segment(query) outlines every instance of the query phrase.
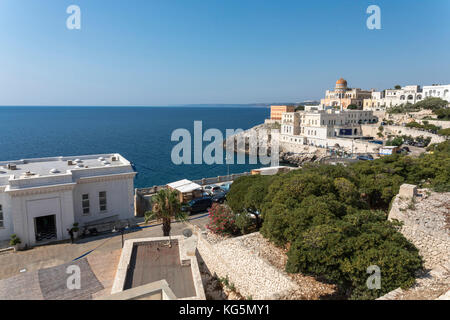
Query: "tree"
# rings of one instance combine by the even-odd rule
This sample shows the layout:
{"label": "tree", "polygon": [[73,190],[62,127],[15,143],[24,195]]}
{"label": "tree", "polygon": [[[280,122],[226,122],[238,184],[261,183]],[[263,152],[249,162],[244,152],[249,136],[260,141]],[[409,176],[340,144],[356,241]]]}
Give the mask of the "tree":
{"label": "tree", "polygon": [[445,128],[447,129],[440,129],[438,132],[439,135],[442,135],[448,137],[450,136],[450,128]]}
{"label": "tree", "polygon": [[358,106],[354,104],[350,104],[347,108],[349,110],[357,110],[360,108]]}
{"label": "tree", "polygon": [[270,176],[257,175],[253,175],[248,177],[239,177],[231,186],[230,191],[227,195],[227,202],[235,214],[242,213],[254,215],[257,229],[259,229],[261,225],[260,212],[261,214],[265,195],[266,195],[271,178]]}
{"label": "tree", "polygon": [[450,120],[450,108],[441,108],[433,110],[433,113],[436,114],[438,119],[441,120]]}
{"label": "tree", "polygon": [[161,189],[157,194],[152,197],[153,205],[152,210],[145,213],[146,220],[155,219],[162,222],[162,228],[164,236],[169,236],[171,228],[171,221],[173,217],[177,220],[184,221],[187,219],[187,215],[181,210],[181,204],[178,198],[178,192],[175,190],[165,189]]}
{"label": "tree", "polygon": [[416,109],[420,109],[419,110],[423,109],[434,110],[447,107],[448,103],[448,101],[435,97],[428,97],[423,100],[418,102],[414,105]]}
{"label": "tree", "polygon": [[394,89],[399,90],[401,89],[401,85],[398,85],[398,84],[394,86]]}
{"label": "tree", "polygon": [[386,146],[401,146],[403,144],[403,140],[402,137],[396,137],[391,140],[389,140],[386,142]]}
{"label": "tree", "polygon": [[304,111],[305,110],[305,106],[303,105],[298,105],[295,109],[295,111]]}

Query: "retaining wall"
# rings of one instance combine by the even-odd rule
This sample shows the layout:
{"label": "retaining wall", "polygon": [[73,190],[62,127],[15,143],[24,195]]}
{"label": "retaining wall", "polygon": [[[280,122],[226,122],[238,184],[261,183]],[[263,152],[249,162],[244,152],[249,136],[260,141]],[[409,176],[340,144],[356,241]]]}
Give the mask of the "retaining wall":
{"label": "retaining wall", "polygon": [[276,300],[289,297],[291,292],[298,289],[296,284],[286,275],[284,274],[244,246],[241,241],[252,234],[240,237],[223,240],[217,243],[212,243],[208,241],[205,233],[200,233],[197,228],[198,240],[197,249],[210,272],[224,278],[228,276],[229,282],[234,284],[237,291],[244,297],[251,297],[256,300]]}

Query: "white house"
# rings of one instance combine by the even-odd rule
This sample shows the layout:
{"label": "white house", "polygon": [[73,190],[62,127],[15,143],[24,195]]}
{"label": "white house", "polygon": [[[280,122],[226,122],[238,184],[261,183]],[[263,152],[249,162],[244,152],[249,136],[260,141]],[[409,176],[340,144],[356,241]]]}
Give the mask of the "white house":
{"label": "white house", "polygon": [[437,85],[425,86],[424,85],[423,90],[425,97],[434,97],[449,101],[450,103],[450,84],[447,85]]}
{"label": "white house", "polygon": [[423,91],[419,85],[408,85],[410,86],[405,86],[400,89],[389,89],[385,90],[385,98],[381,101],[386,107],[390,107],[408,103],[413,104],[417,103],[425,98]]}
{"label": "white house", "polygon": [[106,218],[121,220],[133,218],[134,214],[134,178],[136,174],[130,162],[119,154],[105,154],[70,157],[59,157],[0,162],[0,241],[8,240],[14,232],[21,240],[23,245],[31,246],[42,243],[70,238],[67,229],[71,228],[76,221],[80,227],[86,224]]}

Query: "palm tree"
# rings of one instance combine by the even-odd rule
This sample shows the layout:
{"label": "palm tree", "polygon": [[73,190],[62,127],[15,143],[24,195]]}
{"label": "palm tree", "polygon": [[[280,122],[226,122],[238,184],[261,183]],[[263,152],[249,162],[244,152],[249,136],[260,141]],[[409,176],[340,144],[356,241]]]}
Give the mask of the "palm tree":
{"label": "palm tree", "polygon": [[187,215],[181,210],[181,204],[178,198],[178,192],[174,190],[164,189],[158,192],[157,194],[152,197],[153,206],[152,207],[152,211],[145,212],[145,218],[146,222],[150,220],[155,219],[162,222],[162,228],[164,236],[169,236],[171,228],[171,219],[174,218],[180,221],[184,221],[187,219]]}

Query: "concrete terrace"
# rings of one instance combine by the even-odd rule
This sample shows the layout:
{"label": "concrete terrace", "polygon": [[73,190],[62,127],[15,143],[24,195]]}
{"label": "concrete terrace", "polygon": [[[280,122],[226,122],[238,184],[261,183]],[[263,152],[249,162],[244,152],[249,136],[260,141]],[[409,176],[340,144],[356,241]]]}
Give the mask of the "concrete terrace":
{"label": "concrete terrace", "polygon": [[179,245],[177,240],[173,240],[170,248],[167,244],[167,241],[158,241],[142,243],[134,246],[132,252],[129,271],[126,277],[125,286],[125,290],[137,287],[164,279],[167,281],[174,294],[179,298],[183,298],[195,296],[196,294],[190,265],[182,265],[180,261]]}
{"label": "concrete terrace", "polygon": [[[106,235],[84,240],[80,240],[73,244],[67,242],[37,247],[25,251],[0,253],[0,292],[0,300],[41,299],[93,299],[110,294],[120,257],[122,244],[121,235]],[[83,275],[81,281],[82,290],[76,294],[64,291],[68,274],[65,274],[66,266],[74,264],[78,265]],[[160,225],[155,226],[124,234],[124,240],[155,237],[161,237],[163,233]],[[190,220],[190,224],[182,222],[172,223],[171,235],[181,235],[184,229],[189,228],[193,224],[203,228],[208,221],[208,216]],[[22,274],[20,270],[25,270]],[[56,294],[51,294],[52,290]]]}

